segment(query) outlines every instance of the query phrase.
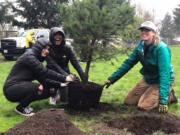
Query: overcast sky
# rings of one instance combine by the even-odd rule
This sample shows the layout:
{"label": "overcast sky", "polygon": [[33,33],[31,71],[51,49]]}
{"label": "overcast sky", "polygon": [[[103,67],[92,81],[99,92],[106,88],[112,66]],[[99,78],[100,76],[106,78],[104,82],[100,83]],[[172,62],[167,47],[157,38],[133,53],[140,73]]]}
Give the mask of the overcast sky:
{"label": "overcast sky", "polygon": [[[132,4],[137,5],[141,5],[142,8],[147,10],[151,12],[153,12],[153,10],[157,21],[160,20],[162,20],[167,12],[170,12],[168,13],[172,14],[172,11],[180,4],[180,0],[131,0]],[[0,0],[0,2],[2,2],[5,0]],[[12,1],[16,1],[14,0],[9,0]]]}
{"label": "overcast sky", "polygon": [[131,0],[132,4],[139,5],[141,5],[142,8],[148,10],[148,11],[153,12],[154,9],[154,13],[155,15],[156,21],[162,20],[165,16],[168,11],[172,16],[172,11],[180,5],[180,0]]}

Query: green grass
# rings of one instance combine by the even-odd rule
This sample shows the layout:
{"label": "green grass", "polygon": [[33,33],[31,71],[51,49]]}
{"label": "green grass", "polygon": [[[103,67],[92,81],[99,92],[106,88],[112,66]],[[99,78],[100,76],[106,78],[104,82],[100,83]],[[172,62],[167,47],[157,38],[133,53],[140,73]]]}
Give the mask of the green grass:
{"label": "green grass", "polygon": [[[116,111],[120,114],[122,113],[121,110],[122,105],[124,98],[127,93],[138,81],[141,77],[139,70],[142,66],[138,63],[133,69],[129,71],[126,75],[114,84],[107,89],[104,89],[102,94],[101,101],[102,102],[113,103],[111,104],[116,105],[117,109]],[[3,63],[0,63],[0,70],[1,74],[0,85],[1,90],[0,93],[0,132],[3,132],[14,126],[16,124],[26,119],[26,117],[21,116],[15,113],[14,110],[17,104],[7,101],[3,94],[3,85],[15,61],[3,61]],[[118,57],[117,55],[117,60],[115,59],[110,60],[112,61],[100,61],[93,63],[92,63],[89,76],[90,76],[90,80],[99,84],[103,84],[106,79],[117,69],[126,58],[127,56],[123,55],[119,55]],[[82,130],[88,132],[91,130],[90,125],[92,124],[96,124],[97,126],[101,126],[101,119],[108,120],[112,119],[113,117],[113,111],[103,112],[105,113],[98,114],[94,116],[87,113],[83,113],[77,112],[74,114],[72,114],[67,111],[66,110],[67,117],[76,125]],[[179,55],[180,50],[180,46],[173,46],[171,47],[172,57],[172,63],[174,67],[175,75],[175,83],[174,88],[177,96],[180,97],[180,59],[180,53]],[[48,99],[40,101],[39,101],[32,103],[32,107],[37,111],[41,110],[42,109],[49,108],[53,107],[48,104]],[[172,112],[179,116],[180,116],[180,103],[176,104],[169,105],[169,112]],[[128,106],[127,111],[132,111],[138,109],[135,107],[129,107]],[[75,70],[71,67],[72,72],[77,74]],[[0,61],[2,61],[2,56],[0,56]],[[85,66],[83,63],[83,67]]]}

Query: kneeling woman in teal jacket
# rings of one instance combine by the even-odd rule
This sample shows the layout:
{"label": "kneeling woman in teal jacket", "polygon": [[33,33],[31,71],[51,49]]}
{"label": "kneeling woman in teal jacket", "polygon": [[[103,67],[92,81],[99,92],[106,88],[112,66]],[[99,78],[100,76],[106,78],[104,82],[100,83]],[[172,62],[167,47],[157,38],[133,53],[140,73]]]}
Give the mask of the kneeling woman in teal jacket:
{"label": "kneeling woman in teal jacket", "polygon": [[174,76],[173,69],[171,63],[171,54],[170,50],[166,44],[160,40],[159,36],[156,33],[156,27],[153,22],[147,21],[143,23],[142,23],[140,29],[139,27],[140,32],[140,36],[141,40],[137,45],[131,54],[114,73],[110,76],[106,82],[106,87],[108,87],[112,84],[114,83],[124,75],[136,64],[140,61],[143,67],[140,71],[143,77],[142,78],[134,87],[130,90],[125,98],[124,103],[130,105],[136,105],[140,108],[148,111],[159,106],[159,112],[167,112],[168,108],[167,104],[173,101],[177,101],[176,97],[174,96],[174,92],[172,88],[172,85],[174,80]]}

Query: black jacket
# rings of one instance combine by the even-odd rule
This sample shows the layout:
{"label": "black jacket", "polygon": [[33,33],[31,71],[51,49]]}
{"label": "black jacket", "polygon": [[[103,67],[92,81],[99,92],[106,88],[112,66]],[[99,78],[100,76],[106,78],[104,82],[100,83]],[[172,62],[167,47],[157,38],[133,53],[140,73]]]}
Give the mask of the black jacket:
{"label": "black jacket", "polygon": [[24,54],[20,56],[14,65],[9,75],[6,80],[5,84],[4,85],[4,89],[8,88],[10,86],[26,81],[30,81],[37,80],[44,83],[44,85],[55,85],[53,84],[59,85],[59,82],[65,82],[65,76],[57,73],[47,68],[41,63],[44,59],[45,58],[41,57],[41,52],[43,48],[50,44],[48,41],[42,38],[35,43],[35,44],[32,49],[32,51],[28,51],[24,53]]}
{"label": "black jacket", "polygon": [[[70,61],[73,66],[76,70],[81,78],[82,80],[84,77],[84,72],[78,61],[76,56],[71,46],[70,45],[66,45],[65,40],[65,36],[64,32],[61,28],[55,27],[53,28],[51,28],[50,35],[50,37],[49,38],[52,44],[52,46],[50,50],[50,53],[46,60],[47,60],[47,67],[56,71],[59,73],[60,73],[67,76],[70,72],[68,64],[69,62]],[[63,39],[61,45],[54,45],[54,35],[57,33],[61,33],[63,35]]]}

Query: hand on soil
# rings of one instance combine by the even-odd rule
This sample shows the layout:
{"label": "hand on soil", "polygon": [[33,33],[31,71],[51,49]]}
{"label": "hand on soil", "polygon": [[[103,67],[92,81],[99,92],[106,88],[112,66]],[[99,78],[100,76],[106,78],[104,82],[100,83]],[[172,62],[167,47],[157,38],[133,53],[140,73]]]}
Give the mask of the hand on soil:
{"label": "hand on soil", "polygon": [[104,87],[107,88],[111,85],[111,81],[110,80],[106,80],[104,84]]}
{"label": "hand on soil", "polygon": [[76,82],[80,82],[80,80],[78,76],[75,75],[77,74],[74,74],[70,73],[70,75],[71,75],[75,78],[74,81]]}
{"label": "hand on soil", "polygon": [[73,82],[76,78],[76,76],[71,74],[67,76],[66,79],[67,82]]}

